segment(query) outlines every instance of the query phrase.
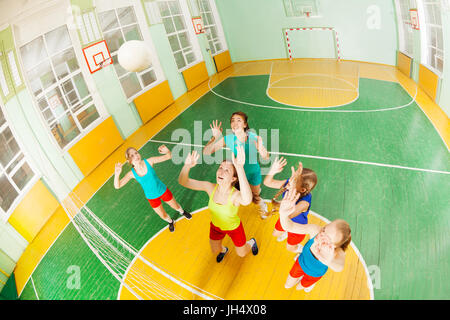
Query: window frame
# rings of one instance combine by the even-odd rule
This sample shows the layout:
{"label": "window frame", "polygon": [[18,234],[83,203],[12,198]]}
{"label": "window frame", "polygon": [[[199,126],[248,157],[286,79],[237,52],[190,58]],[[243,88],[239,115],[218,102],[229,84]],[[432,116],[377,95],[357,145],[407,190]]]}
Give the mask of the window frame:
{"label": "window frame", "polygon": [[[109,11],[114,11],[115,16],[119,24],[118,27],[105,31],[104,32],[100,24],[100,31],[104,40],[106,41],[105,34],[119,30],[123,39],[126,40],[123,29],[132,26],[137,26],[140,35],[143,41],[148,45],[151,40],[145,33],[145,28],[142,28],[141,20],[134,4],[130,3],[125,3],[118,6],[111,5],[96,12],[97,18],[102,13]],[[153,47],[153,42],[150,48],[155,59],[152,60],[152,66],[140,72],[136,72],[141,89],[136,93],[128,97],[121,83],[120,86],[127,101],[127,103],[131,103],[135,99],[152,88],[156,86],[165,80],[160,67],[159,61],[155,61],[157,58],[156,52]],[[136,18],[136,22],[122,26],[118,15],[117,10],[126,8],[131,7]],[[152,69],[157,79],[145,87],[141,77],[142,75],[151,71]],[[112,66],[119,82],[123,78],[134,73],[128,71],[120,76],[114,66]],[[118,50],[114,51],[110,50],[111,56],[114,62],[117,62],[117,54]]]}
{"label": "window frame", "polygon": [[[193,29],[189,27],[192,23],[191,16],[187,7],[187,3],[179,0],[156,0],[157,3],[167,3],[171,1],[176,1],[180,8],[181,13],[176,16],[182,16],[183,21],[185,25],[185,29],[177,31],[175,27],[175,32],[168,33],[163,22],[162,23],[164,28],[167,39],[173,35],[177,35],[177,40],[179,44],[181,49],[174,52],[171,46],[170,47],[178,72],[181,73],[202,61],[202,56]],[[186,56],[183,52],[185,48],[182,49],[178,34],[185,32],[191,45],[187,48],[191,48],[191,52],[193,53],[195,58],[192,62],[188,63]],[[181,51],[185,60],[186,65],[180,68],[176,65],[175,53],[181,52]],[[173,20],[173,15],[170,10],[170,5],[169,8],[170,16],[162,16],[158,4],[159,15],[162,22],[165,17],[169,17]]]}
{"label": "window frame", "polygon": [[[0,221],[4,223],[9,220],[12,214],[20,203],[37,182],[41,179],[42,173],[38,170],[33,161],[29,160],[33,158],[30,157],[27,150],[23,146],[23,145],[18,137],[17,133],[9,118],[9,115],[5,111],[4,106],[0,100],[0,111],[3,115],[5,119],[5,123],[0,126],[0,133],[4,131],[6,127],[10,130],[13,137],[19,148],[20,152],[12,158],[8,164],[4,167],[0,164],[0,176],[4,173],[9,182],[14,188],[18,192],[17,196],[11,204],[7,211],[4,211],[0,206]],[[12,176],[22,167],[23,163],[27,163],[33,173],[33,175],[29,181],[24,185],[23,189],[18,191],[14,181],[12,180]],[[19,162],[16,165],[10,173],[6,172],[9,165],[15,161],[20,155],[23,155],[23,159]]]}
{"label": "window frame", "polygon": [[[203,6],[202,4],[203,0],[196,0],[197,2],[198,9],[203,21],[205,29],[209,29],[211,25],[212,26],[216,27],[217,37],[211,40],[208,38],[208,34],[206,34],[206,38],[208,42],[213,41],[214,46],[218,41],[222,48],[211,55],[215,56],[223,52],[228,50],[225,39],[224,39],[222,27],[219,19],[217,13],[215,5],[212,0],[206,0],[209,6],[210,11],[203,11]],[[203,15],[209,12],[211,13],[214,20],[214,24],[206,24],[206,20]]]}
{"label": "window frame", "polygon": [[[49,64],[55,77],[56,82],[46,88],[39,94],[39,98],[34,93],[23,61],[22,54],[18,54],[20,67],[24,74],[24,82],[33,102],[36,111],[52,142],[60,152],[60,154],[64,154],[78,142],[104,121],[108,116],[103,104],[98,101],[95,96],[95,90],[92,89],[83,65],[83,61],[77,52],[78,48],[73,40],[73,35],[67,24],[63,24],[52,29],[42,33],[34,38],[22,43],[18,50],[40,37],[44,40],[44,45],[46,52],[46,58],[30,68],[30,70],[46,61],[49,62],[55,57],[71,48],[74,52],[74,56],[78,65],[78,69],[69,73],[59,80],[52,63]],[[52,131],[51,126],[48,122],[39,106],[39,99],[42,97],[46,97],[45,92],[49,92],[55,88],[59,88],[63,99],[68,108],[63,114],[70,114],[77,127],[81,132],[63,147],[61,147]],[[77,75],[81,75],[89,93],[84,99],[91,98],[91,102],[81,109],[76,111],[77,114],[93,106],[96,108],[99,117],[84,128],[80,124],[75,114],[70,110],[74,108],[66,100],[64,92],[62,88],[64,83],[69,79],[73,79]],[[57,29],[63,26],[66,26],[69,37],[70,46],[51,55],[48,54],[48,50],[44,35]],[[56,121],[64,116],[62,114],[60,118],[52,120],[52,126]]]}
{"label": "window frame", "polygon": [[[417,0],[419,19],[420,23],[421,41],[421,64],[425,66],[438,76],[440,78],[442,77],[444,70],[445,58],[445,54],[443,42],[443,35],[442,16],[438,18],[442,23],[439,25],[426,22],[427,18],[426,19],[427,12],[425,8],[427,4],[438,5],[441,9],[441,3],[437,0]],[[429,62],[431,58],[429,52],[431,48],[441,52],[442,62],[442,70],[440,70],[430,64]],[[438,48],[431,45],[431,29],[438,28],[441,30],[441,37],[442,49]],[[436,53],[434,57],[436,59]],[[425,1],[430,1],[426,3]]]}
{"label": "window frame", "polygon": [[[415,4],[417,0],[396,0],[395,2],[397,13],[397,23],[399,36],[398,41],[399,41],[398,46],[398,50],[402,53],[411,58],[415,57],[414,56],[414,32],[408,24],[410,21],[409,10],[413,8],[410,1],[414,1]],[[406,12],[405,6],[407,5],[407,16],[402,15]],[[406,33],[408,33],[408,37],[405,36]],[[408,49],[411,49],[411,52],[408,52]]]}

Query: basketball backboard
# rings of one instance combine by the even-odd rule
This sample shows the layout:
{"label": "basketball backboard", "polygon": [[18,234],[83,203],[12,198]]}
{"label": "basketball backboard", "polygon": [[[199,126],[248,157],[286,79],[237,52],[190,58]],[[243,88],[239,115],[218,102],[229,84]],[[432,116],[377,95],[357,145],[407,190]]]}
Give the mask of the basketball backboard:
{"label": "basketball backboard", "polygon": [[83,48],[83,52],[86,62],[91,73],[94,73],[104,67],[113,63],[111,55],[105,40],[102,40]]}

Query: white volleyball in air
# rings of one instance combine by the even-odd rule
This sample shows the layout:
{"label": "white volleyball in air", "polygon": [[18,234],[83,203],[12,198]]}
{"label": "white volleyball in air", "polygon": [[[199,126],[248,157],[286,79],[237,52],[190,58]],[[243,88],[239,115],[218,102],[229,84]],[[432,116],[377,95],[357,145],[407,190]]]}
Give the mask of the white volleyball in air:
{"label": "white volleyball in air", "polygon": [[126,70],[132,72],[138,72],[142,71],[151,66],[151,53],[144,41],[135,40],[131,40],[123,43],[120,47],[118,51],[118,61],[121,66]]}

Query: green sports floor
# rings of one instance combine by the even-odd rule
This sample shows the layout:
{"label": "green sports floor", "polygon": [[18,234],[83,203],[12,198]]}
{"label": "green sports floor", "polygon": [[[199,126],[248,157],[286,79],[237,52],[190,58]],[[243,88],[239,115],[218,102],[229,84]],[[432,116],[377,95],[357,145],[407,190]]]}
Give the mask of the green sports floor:
{"label": "green sports floor", "polygon": [[[312,210],[330,220],[341,218],[349,222],[352,229],[352,239],[370,270],[378,270],[380,278],[374,281],[374,299],[447,299],[450,292],[450,239],[448,235],[450,228],[450,158],[448,149],[429,120],[409,95],[398,83],[361,78],[359,82],[359,98],[352,103],[341,107],[322,109],[304,109],[276,103],[265,95],[270,75],[229,77],[202,97],[150,140],[140,151],[143,157],[155,156],[161,140],[171,149],[178,140],[171,139],[174,129],[185,128],[194,135],[194,121],[202,121],[203,130],[208,129],[211,122],[217,119],[223,122],[224,130],[228,129],[231,113],[240,110],[248,114],[250,127],[256,130],[267,129],[269,139],[271,130],[279,130],[279,152],[287,159],[289,167],[302,160],[304,167],[315,169],[319,180],[313,192]],[[80,237],[73,225],[69,224],[50,249],[35,270],[19,299],[117,299],[120,284],[101,263]],[[150,208],[138,183],[133,181],[121,190],[115,190],[111,177],[86,204],[107,225],[130,244],[139,249],[154,235],[167,225]],[[182,165],[168,161],[155,166],[155,170],[185,209],[194,211],[207,205],[207,195],[182,188],[176,181]],[[197,179],[214,180],[217,165],[200,164],[190,174]],[[79,266],[81,274],[81,285],[79,289],[69,289],[67,284],[70,266]],[[275,192],[263,186],[262,197],[269,200]],[[180,216],[166,205],[168,213],[174,217]],[[289,172],[287,168],[279,177],[287,179]],[[265,142],[269,150],[274,146],[270,140]],[[128,164],[123,172],[130,170]]]}

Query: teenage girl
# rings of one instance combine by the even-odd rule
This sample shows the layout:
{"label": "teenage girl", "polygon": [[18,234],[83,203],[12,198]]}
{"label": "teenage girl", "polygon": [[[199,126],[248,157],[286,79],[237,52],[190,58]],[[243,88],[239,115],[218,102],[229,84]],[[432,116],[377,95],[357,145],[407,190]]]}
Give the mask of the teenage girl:
{"label": "teenage girl", "polygon": [[[207,193],[209,197],[208,207],[211,215],[210,230],[209,235],[211,251],[216,257],[216,262],[221,262],[227,253],[229,248],[222,246],[222,241],[226,235],[230,236],[235,246],[236,253],[241,257],[246,256],[251,250],[253,255],[257,255],[258,251],[256,240],[253,238],[246,242],[246,235],[241,221],[238,215],[238,210],[240,205],[246,206],[250,204],[252,200],[252,193],[244,171],[245,155],[244,149],[241,146],[237,148],[237,157],[232,156],[232,162],[226,160],[221,163],[216,173],[216,183],[204,181],[195,180],[189,177],[189,172],[197,163],[199,156],[197,152],[195,151],[188,155],[179,176],[179,183],[185,187],[194,190],[203,191]],[[236,189],[237,183],[239,184],[239,190]]]}
{"label": "teenage girl", "polygon": [[313,224],[299,224],[292,221],[289,217],[295,211],[296,203],[300,195],[291,183],[281,203],[279,212],[281,223],[284,229],[294,233],[309,234],[310,238],[299,255],[290,271],[285,284],[286,289],[292,288],[295,284],[297,290],[305,289],[305,292],[310,292],[314,286],[327,271],[330,267],[334,272],[339,272],[343,270],[345,263],[345,252],[351,241],[351,230],[349,225],[346,221],[337,219],[323,227]]}
{"label": "teenage girl", "polygon": [[[296,171],[291,166],[292,175],[297,177],[295,187],[300,196],[296,203],[294,212],[289,217],[294,223],[301,224],[308,224],[308,214],[311,206],[312,196],[311,192],[317,184],[317,176],[313,170],[307,168],[303,169],[302,163],[300,161],[298,168]],[[267,187],[274,188],[279,190],[272,200],[273,209],[271,213],[279,209],[279,203],[275,200],[280,196],[285,194],[289,180],[278,180],[274,179],[274,175],[281,172],[287,163],[286,159],[282,158],[276,158],[270,169],[268,174],[265,178],[264,183]],[[272,235],[276,237],[278,241],[282,241],[287,238],[287,250],[294,252],[300,252],[303,247],[300,243],[302,242],[306,235],[285,231],[281,225],[280,220],[278,218]]]}
{"label": "teenage girl", "polygon": [[245,149],[246,162],[244,166],[245,173],[251,188],[253,195],[253,202],[258,205],[258,211],[263,219],[267,213],[267,206],[260,196],[262,178],[260,165],[257,160],[258,152],[264,160],[269,160],[269,154],[263,144],[262,138],[249,130],[248,118],[246,114],[242,112],[234,112],[230,118],[230,122],[232,133],[223,137],[222,134],[221,122],[215,121],[210,125],[213,135],[212,139],[208,143],[203,150],[204,155],[210,155],[226,146],[237,156],[237,146],[243,146]]}
{"label": "teenage girl", "polygon": [[137,180],[143,188],[145,195],[154,211],[164,220],[169,223],[169,229],[172,233],[174,230],[174,221],[164,210],[161,200],[165,202],[170,206],[188,219],[191,219],[191,214],[182,209],[182,208],[174,198],[171,192],[157,176],[155,170],[153,169],[153,165],[171,159],[171,152],[165,145],[161,145],[158,149],[158,152],[163,155],[146,159],[142,159],[138,151],[132,147],[128,148],[125,155],[128,162],[132,165],[132,169],[120,180],[120,176],[122,169],[122,163],[116,163],[115,170],[114,185],[116,189],[119,189],[129,182],[133,178]]}

